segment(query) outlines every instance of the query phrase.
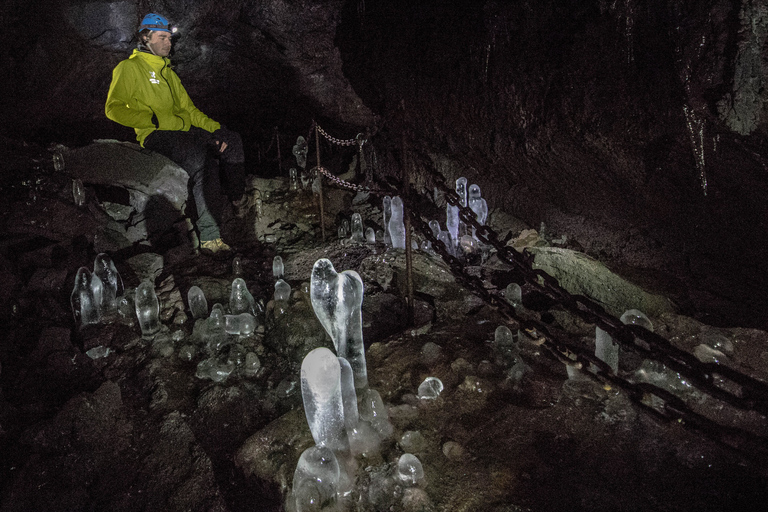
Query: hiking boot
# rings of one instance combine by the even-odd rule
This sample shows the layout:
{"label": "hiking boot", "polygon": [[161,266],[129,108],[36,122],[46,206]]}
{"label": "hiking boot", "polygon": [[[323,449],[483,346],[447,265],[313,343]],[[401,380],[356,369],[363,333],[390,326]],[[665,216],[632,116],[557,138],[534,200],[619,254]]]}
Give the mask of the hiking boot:
{"label": "hiking boot", "polygon": [[250,210],[256,203],[257,198],[255,194],[251,193],[251,194],[246,193],[238,200],[232,201],[232,203],[235,215],[238,218],[243,218]]}
{"label": "hiking boot", "polygon": [[222,238],[216,238],[218,239],[207,241],[201,242],[200,247],[201,251],[208,254],[215,254],[222,251],[231,251],[231,247],[224,242]]}

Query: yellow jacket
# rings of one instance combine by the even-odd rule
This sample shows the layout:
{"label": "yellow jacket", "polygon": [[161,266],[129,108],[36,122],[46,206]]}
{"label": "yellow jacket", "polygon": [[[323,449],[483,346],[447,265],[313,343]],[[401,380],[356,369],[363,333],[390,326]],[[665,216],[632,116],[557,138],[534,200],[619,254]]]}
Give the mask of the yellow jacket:
{"label": "yellow jacket", "polygon": [[[146,137],[155,130],[188,131],[193,125],[214,133],[221,125],[208,117],[195,107],[177,75],[170,67],[169,59],[135,49],[129,58],[120,62],[114,69],[105,107],[106,116],[117,123],[134,128],[139,142],[143,146]],[[156,116],[159,128],[152,123],[152,114]]]}

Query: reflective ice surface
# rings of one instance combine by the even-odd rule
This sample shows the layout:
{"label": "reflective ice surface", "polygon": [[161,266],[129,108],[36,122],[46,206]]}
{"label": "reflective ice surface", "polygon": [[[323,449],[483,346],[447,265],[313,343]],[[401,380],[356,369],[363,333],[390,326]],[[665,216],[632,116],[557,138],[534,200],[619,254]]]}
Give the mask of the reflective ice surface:
{"label": "reflective ice surface", "polygon": [[340,377],[341,373],[339,362],[336,356],[328,349],[324,347],[320,347],[309,352],[302,362],[301,371],[301,387],[305,413],[312,436],[318,446],[325,446],[335,451],[348,449],[349,445],[345,427]]}
{"label": "reflective ice surface", "polygon": [[367,373],[363,343],[361,310],[364,289],[362,280],[357,272],[349,270],[337,274],[330,260],[320,259],[315,262],[312,273],[310,286],[311,290],[311,302],[316,316],[332,339],[338,356],[343,357],[350,363],[354,372],[356,389],[367,386]]}

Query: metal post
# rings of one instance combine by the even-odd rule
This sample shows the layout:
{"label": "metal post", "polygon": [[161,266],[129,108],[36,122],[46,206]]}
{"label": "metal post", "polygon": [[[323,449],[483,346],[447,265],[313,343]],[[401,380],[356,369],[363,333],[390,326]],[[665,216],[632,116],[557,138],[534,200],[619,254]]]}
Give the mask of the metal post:
{"label": "metal post", "polygon": [[[413,274],[411,237],[411,228],[410,209],[404,207],[405,243],[406,265],[407,308],[407,325],[411,327],[414,323],[414,297]],[[407,200],[404,204],[411,204],[410,197],[410,171],[409,167],[410,163],[407,154],[407,148],[405,132],[403,130],[402,139],[402,148],[403,170],[402,174],[403,180],[403,193]]]}
{"label": "metal post", "polygon": [[277,125],[275,128],[276,145],[277,149],[278,168],[279,170],[279,175],[282,176],[282,171],[281,152],[280,148],[279,131]]}
{"label": "metal post", "polygon": [[320,171],[321,165],[320,157],[319,134],[319,128],[316,122],[315,124],[315,132],[316,154],[318,175],[319,187],[319,196],[320,218],[322,241],[325,242],[326,238],[324,222],[324,201],[323,197],[322,174]]}

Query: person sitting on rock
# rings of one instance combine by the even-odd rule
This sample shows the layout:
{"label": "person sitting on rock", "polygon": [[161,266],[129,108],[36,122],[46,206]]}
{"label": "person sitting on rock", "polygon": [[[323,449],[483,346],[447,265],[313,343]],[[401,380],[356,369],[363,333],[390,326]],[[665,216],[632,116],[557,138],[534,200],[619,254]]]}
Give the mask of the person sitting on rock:
{"label": "person sitting on rock", "polygon": [[172,46],[172,32],[167,18],[150,12],[143,19],[138,30],[139,45],[130,56],[114,68],[105,108],[106,117],[118,123],[135,129],[138,143],[143,147],[158,152],[175,162],[189,174],[192,184],[192,191],[197,211],[197,228],[199,232],[202,250],[211,253],[232,250],[222,239],[218,223],[222,209],[221,189],[233,204],[237,216],[241,218],[250,206],[250,198],[244,194],[245,186],[244,154],[241,136],[208,117],[194,105],[176,73],[171,68],[168,56]]}

